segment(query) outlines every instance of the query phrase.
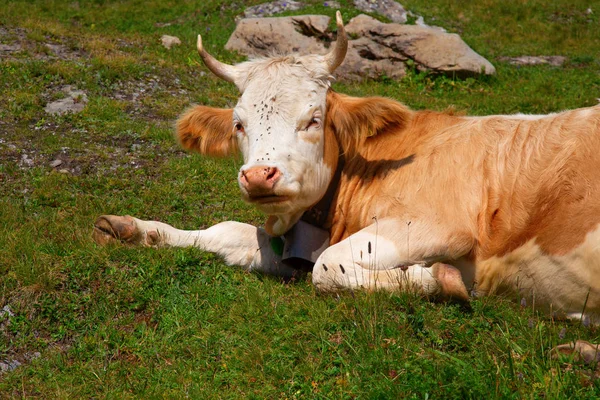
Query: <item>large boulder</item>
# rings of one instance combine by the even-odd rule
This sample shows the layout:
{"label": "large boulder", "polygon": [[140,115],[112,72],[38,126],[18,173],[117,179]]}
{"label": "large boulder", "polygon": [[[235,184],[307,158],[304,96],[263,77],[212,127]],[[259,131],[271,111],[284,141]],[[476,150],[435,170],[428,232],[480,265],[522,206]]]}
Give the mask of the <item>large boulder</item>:
{"label": "large boulder", "polygon": [[330,18],[326,16],[311,15],[303,16],[259,18],[246,18],[239,21],[235,30],[224,47],[229,50],[235,50],[249,56],[269,56],[275,54],[304,53],[326,53],[324,42],[320,39],[329,37],[327,29]]}
{"label": "large boulder", "polygon": [[440,73],[453,74],[461,77],[481,74],[490,75],[495,74],[495,68],[491,63],[473,50],[456,34],[448,33],[432,27],[391,23],[387,24],[365,15],[359,15],[350,21],[346,27],[348,35],[367,38],[378,44],[388,48],[407,59],[413,60],[418,68],[424,70],[429,70]]}
{"label": "large boulder", "polygon": [[405,62],[407,58],[385,46],[379,44],[365,37],[361,37],[357,39],[349,41],[348,51],[345,60],[335,73],[339,80],[357,81],[366,78],[375,78],[386,77],[395,79],[399,79],[406,75],[406,67]]}
{"label": "large boulder", "polygon": [[[407,62],[421,70],[426,70],[462,77],[483,74],[495,74],[495,69],[491,63],[476,53],[458,36],[433,27],[387,23],[383,23],[365,15],[360,15],[348,22],[346,29],[350,38],[348,52],[345,60],[336,73],[337,78],[344,80],[356,80],[385,76],[391,78],[400,78],[405,75]],[[307,54],[325,54],[329,45],[335,39],[334,34],[328,31],[330,17],[315,15],[299,16],[274,18],[249,18],[240,20],[235,30],[226,45],[226,49],[233,50],[252,57],[294,53]]]}

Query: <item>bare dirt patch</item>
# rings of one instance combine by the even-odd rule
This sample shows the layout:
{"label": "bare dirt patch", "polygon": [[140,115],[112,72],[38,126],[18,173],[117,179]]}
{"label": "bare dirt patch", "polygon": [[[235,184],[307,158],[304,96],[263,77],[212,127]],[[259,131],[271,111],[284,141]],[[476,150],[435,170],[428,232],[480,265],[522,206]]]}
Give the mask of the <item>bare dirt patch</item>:
{"label": "bare dirt patch", "polygon": [[0,26],[0,58],[3,60],[19,60],[23,61],[38,60],[72,60],[87,57],[86,53],[78,47],[76,43],[69,39],[65,38],[56,38],[45,36],[42,41],[38,41],[28,38],[28,31],[20,27],[14,27]]}

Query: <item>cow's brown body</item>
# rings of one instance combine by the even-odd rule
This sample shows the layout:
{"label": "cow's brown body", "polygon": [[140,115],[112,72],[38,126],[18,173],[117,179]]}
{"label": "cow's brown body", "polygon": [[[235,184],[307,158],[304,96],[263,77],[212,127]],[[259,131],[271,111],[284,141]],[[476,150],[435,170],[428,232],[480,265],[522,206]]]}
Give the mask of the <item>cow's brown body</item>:
{"label": "cow's brown body", "polygon": [[[490,293],[510,289],[525,290],[530,297],[540,296],[556,305],[558,297],[570,297],[566,292],[579,288],[569,302],[590,308],[600,306],[600,151],[600,106],[542,116],[509,116],[465,117],[427,111],[418,112],[406,110],[406,124],[366,139],[352,150],[357,154],[346,162],[332,214],[331,238],[333,242],[338,242],[372,224],[374,218],[398,218],[406,224],[407,237],[410,242],[410,226],[423,220],[438,226],[437,232],[445,235],[448,246],[445,262],[457,264],[469,286],[473,285],[479,293]],[[335,102],[344,102],[345,97],[331,92],[328,97],[329,107],[336,107]]]}

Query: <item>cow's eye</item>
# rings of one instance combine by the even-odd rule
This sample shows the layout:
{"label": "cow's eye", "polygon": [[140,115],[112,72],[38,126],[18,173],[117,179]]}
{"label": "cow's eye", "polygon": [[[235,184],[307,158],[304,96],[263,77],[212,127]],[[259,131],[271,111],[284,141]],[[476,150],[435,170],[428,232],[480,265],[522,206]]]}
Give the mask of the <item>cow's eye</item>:
{"label": "cow's eye", "polygon": [[244,132],[244,128],[242,124],[239,122],[235,122],[234,124],[234,128],[236,131],[237,132]]}
{"label": "cow's eye", "polygon": [[321,123],[321,122],[320,118],[316,117],[313,117],[308,124],[306,128],[306,130],[313,128],[319,128]]}

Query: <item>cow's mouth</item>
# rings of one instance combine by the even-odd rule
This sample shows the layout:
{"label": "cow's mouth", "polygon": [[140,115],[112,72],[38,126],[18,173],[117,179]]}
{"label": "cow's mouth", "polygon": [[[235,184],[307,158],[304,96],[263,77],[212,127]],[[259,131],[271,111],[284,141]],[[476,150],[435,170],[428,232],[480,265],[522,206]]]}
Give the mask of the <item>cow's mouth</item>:
{"label": "cow's mouth", "polygon": [[280,203],[288,200],[290,198],[287,196],[283,196],[270,194],[268,195],[261,195],[249,196],[249,201],[254,203],[265,204],[271,204]]}

